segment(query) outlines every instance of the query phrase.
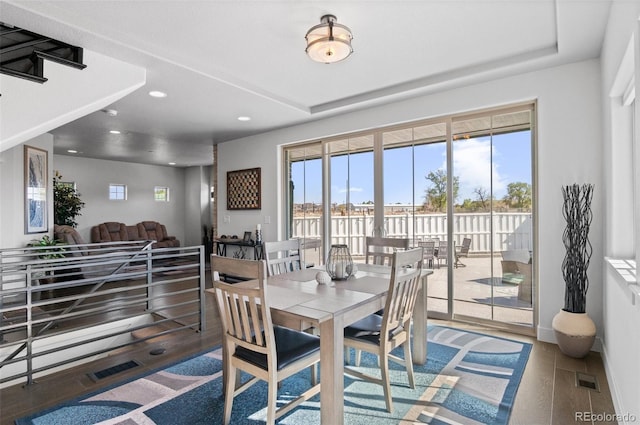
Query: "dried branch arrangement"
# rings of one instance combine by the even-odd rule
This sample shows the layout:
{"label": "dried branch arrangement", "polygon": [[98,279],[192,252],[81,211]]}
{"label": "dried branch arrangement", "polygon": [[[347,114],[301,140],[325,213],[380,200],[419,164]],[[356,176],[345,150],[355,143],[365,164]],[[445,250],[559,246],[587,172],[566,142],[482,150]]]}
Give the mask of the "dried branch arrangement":
{"label": "dried branch arrangement", "polygon": [[594,186],[590,184],[573,184],[562,188],[564,201],[563,206],[563,215],[567,224],[563,236],[563,242],[566,248],[566,253],[562,264],[563,276],[566,285],[564,310],[575,313],[585,313],[586,307],[586,296],[589,284],[587,271],[592,253],[592,246],[588,238],[589,231],[592,218],[591,204]]}

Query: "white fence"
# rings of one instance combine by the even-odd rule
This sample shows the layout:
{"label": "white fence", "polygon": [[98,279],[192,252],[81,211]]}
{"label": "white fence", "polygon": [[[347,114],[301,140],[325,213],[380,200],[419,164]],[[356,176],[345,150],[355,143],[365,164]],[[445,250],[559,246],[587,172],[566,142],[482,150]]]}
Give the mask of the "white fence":
{"label": "white fence", "polygon": [[[531,213],[455,213],[454,218],[453,229],[455,244],[461,244],[464,237],[472,238],[470,253],[489,253],[493,247],[494,252],[516,249],[533,250],[532,223]],[[437,238],[442,241],[447,240],[447,214],[434,214],[414,215],[407,214],[403,215],[387,215],[384,220],[385,228],[384,237],[407,237],[416,241],[432,238]],[[331,244],[348,244],[353,255],[364,255],[364,237],[375,235],[372,215],[362,215],[360,216],[332,216],[330,221],[332,232]],[[293,238],[322,238],[322,217],[296,217],[293,221]]]}

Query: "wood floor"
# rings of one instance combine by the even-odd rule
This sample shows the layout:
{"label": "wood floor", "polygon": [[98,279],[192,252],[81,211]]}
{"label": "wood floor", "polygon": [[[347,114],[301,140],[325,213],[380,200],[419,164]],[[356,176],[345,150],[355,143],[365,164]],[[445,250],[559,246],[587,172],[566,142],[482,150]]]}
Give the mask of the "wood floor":
{"label": "wood floor", "polygon": [[[589,414],[600,415],[615,414],[601,358],[598,353],[593,352],[584,359],[576,360],[561,354],[555,345],[541,342],[529,337],[507,333],[484,326],[431,320],[430,323],[438,323],[529,342],[533,343],[533,349],[517,394],[509,424],[518,425],[543,424],[566,424],[592,422],[583,420]],[[15,419],[44,409],[85,394],[174,362],[186,356],[201,352],[220,343],[221,339],[217,310],[212,299],[207,295],[207,329],[201,333],[191,332],[179,336],[173,336],[147,341],[95,362],[38,379],[37,383],[27,386],[15,386],[0,390],[0,424],[5,425],[13,424]],[[95,382],[86,375],[132,359],[140,362],[139,366]],[[599,385],[599,391],[576,387],[576,372],[582,372],[596,376]],[[165,353],[158,355],[149,353],[155,348],[165,348]],[[614,421],[598,421],[598,424],[617,423]]]}

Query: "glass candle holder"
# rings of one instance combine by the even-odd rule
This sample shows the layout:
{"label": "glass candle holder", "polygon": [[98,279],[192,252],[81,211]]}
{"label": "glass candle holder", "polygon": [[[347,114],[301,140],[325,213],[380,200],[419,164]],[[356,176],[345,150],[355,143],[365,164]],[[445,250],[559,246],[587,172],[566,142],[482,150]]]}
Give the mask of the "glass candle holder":
{"label": "glass candle holder", "polygon": [[347,245],[332,245],[326,262],[326,270],[333,280],[344,280],[352,276],[354,268],[353,265],[353,261],[348,249]]}

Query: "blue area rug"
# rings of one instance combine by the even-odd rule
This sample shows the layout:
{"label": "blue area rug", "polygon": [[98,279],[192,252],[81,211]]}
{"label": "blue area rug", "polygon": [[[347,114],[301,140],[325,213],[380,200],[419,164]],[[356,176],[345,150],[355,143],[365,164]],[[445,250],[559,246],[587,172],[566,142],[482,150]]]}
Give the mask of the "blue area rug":
{"label": "blue area rug", "polygon": [[[417,423],[442,424],[507,424],[518,387],[531,350],[531,344],[442,326],[428,326],[428,360],[426,365],[415,365],[416,389],[409,389],[406,374],[401,367],[391,363],[391,376],[394,413],[386,412],[382,386],[345,376],[345,423],[357,425],[398,424],[402,419]],[[144,424],[177,425],[222,424],[223,407],[221,349],[216,350],[188,359],[169,367],[16,421],[16,425],[35,425],[114,424],[125,425]],[[266,417],[266,383],[260,382],[234,399],[232,424],[263,424]],[[320,424],[319,395],[279,419],[279,424]],[[306,370],[284,381],[278,393],[279,402],[283,404],[309,387],[310,373]],[[363,353],[361,369],[371,374],[379,373],[376,357]],[[402,349],[393,353],[402,357]]]}

